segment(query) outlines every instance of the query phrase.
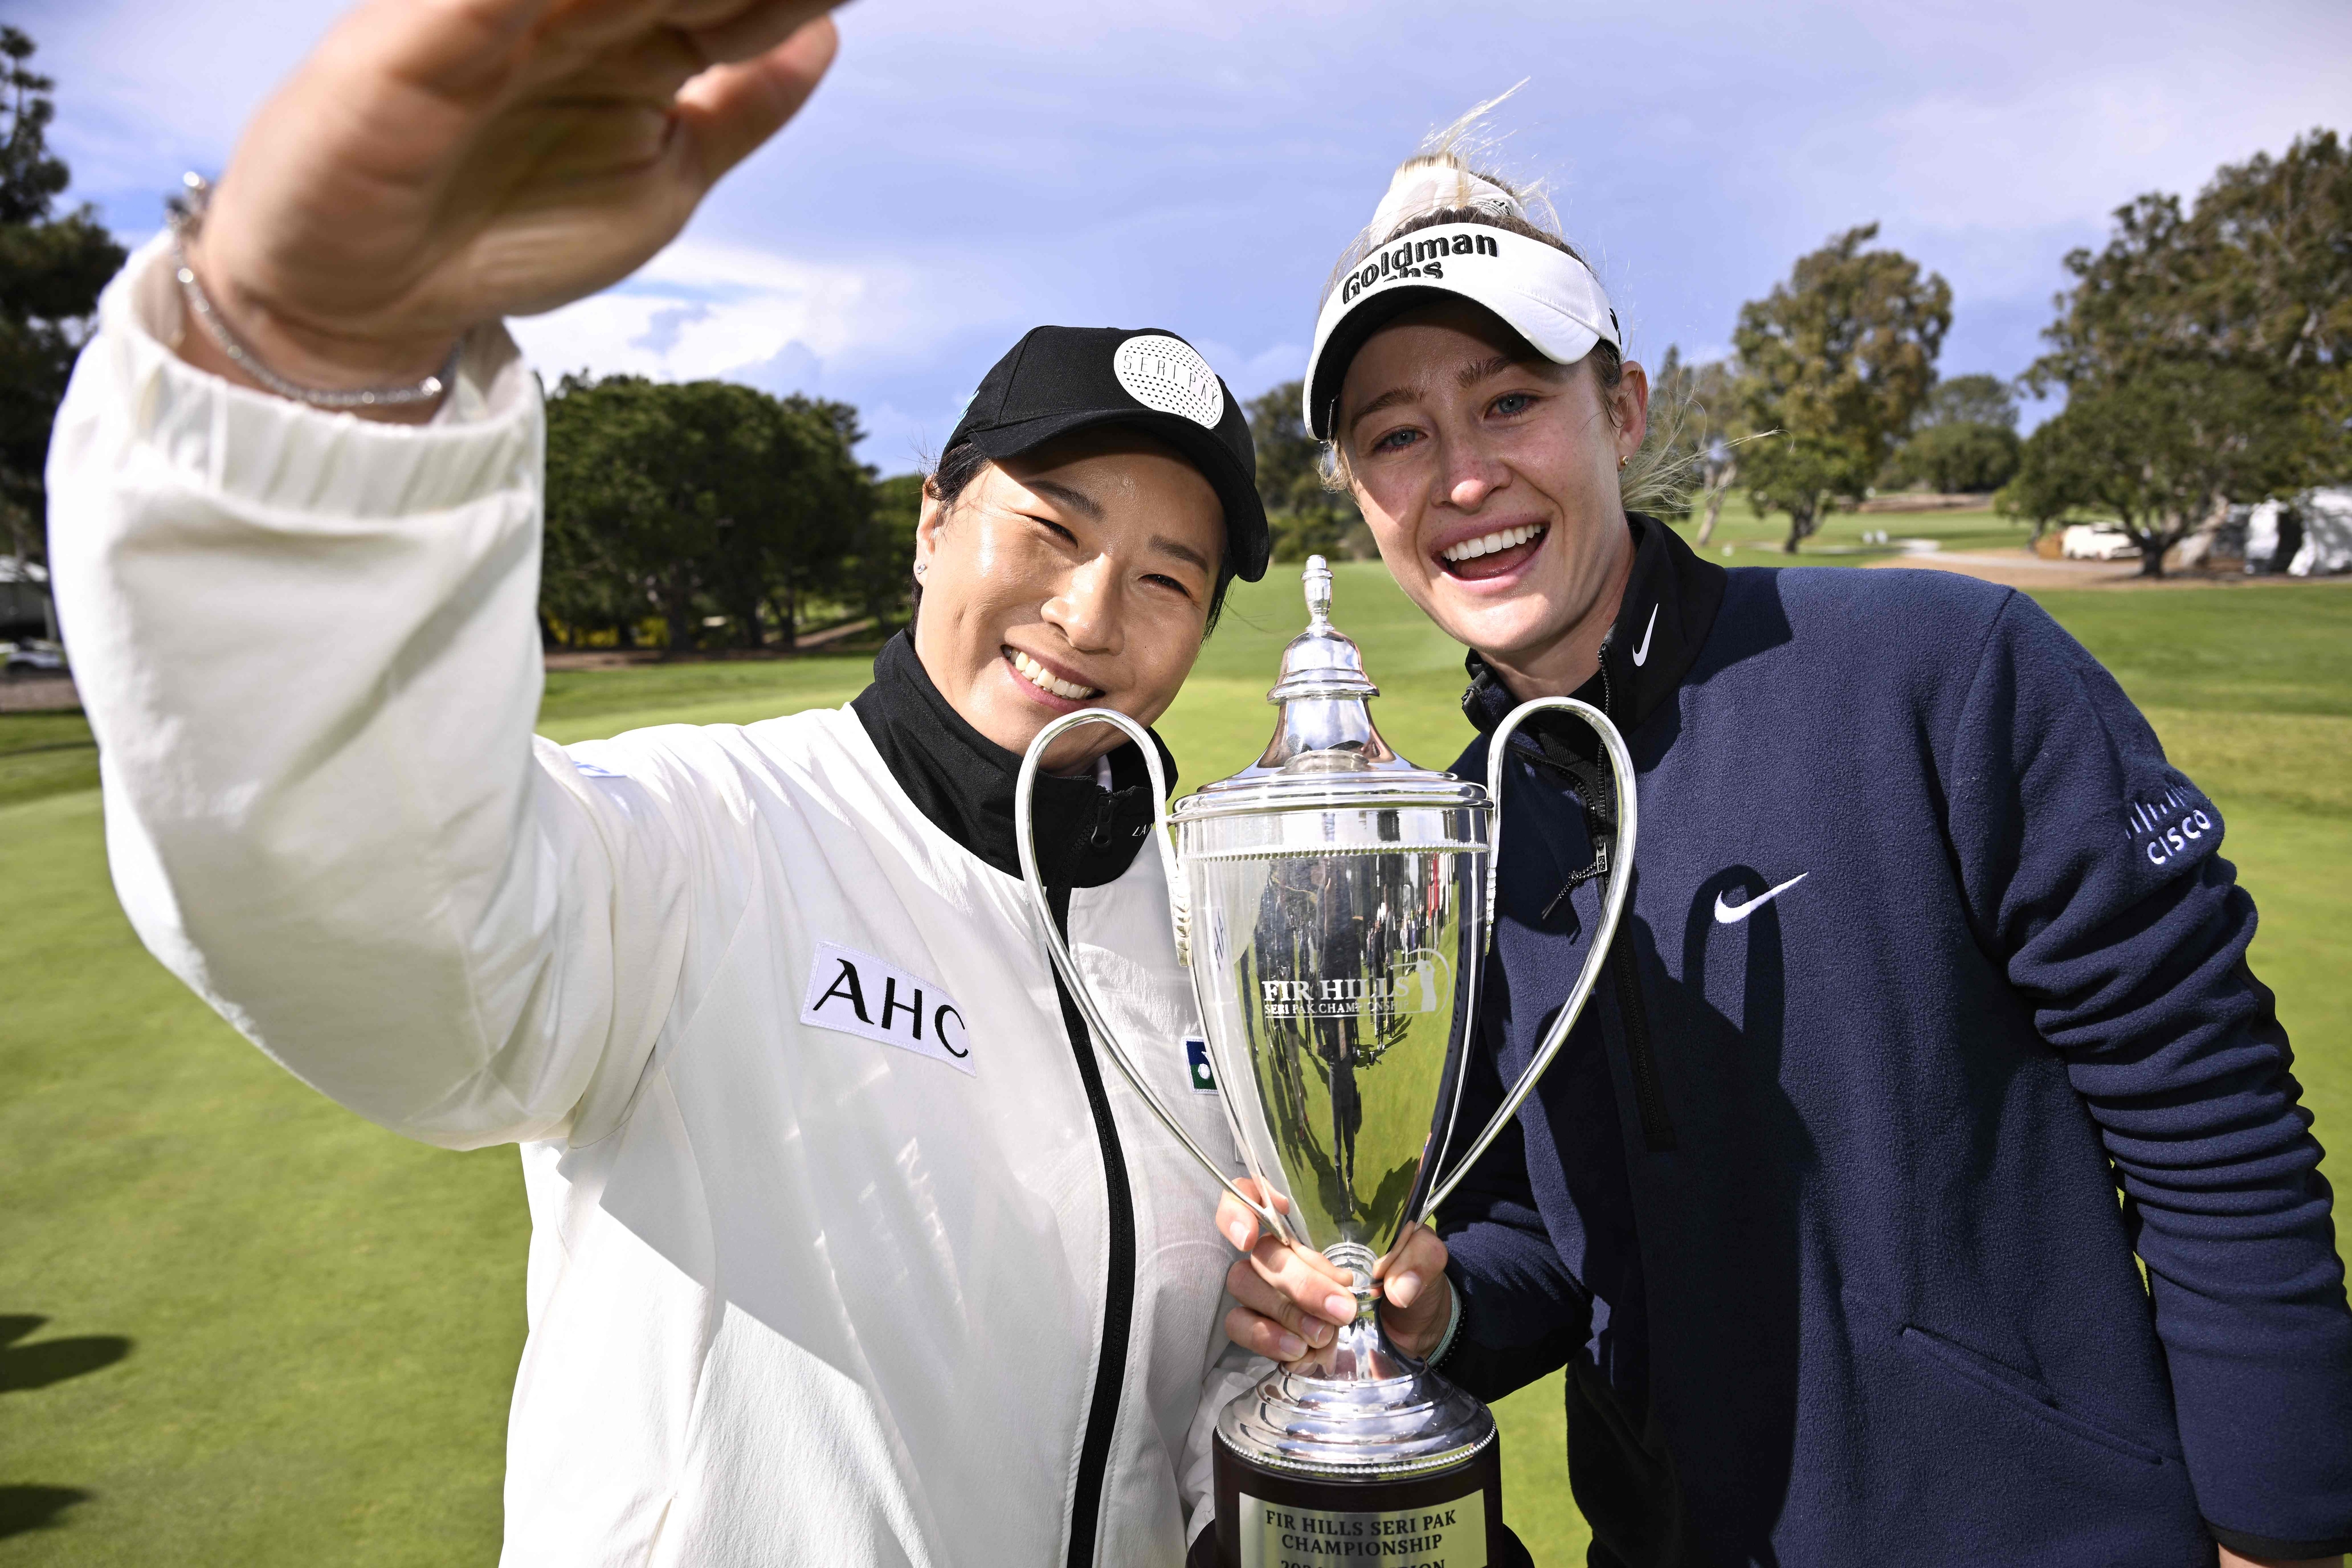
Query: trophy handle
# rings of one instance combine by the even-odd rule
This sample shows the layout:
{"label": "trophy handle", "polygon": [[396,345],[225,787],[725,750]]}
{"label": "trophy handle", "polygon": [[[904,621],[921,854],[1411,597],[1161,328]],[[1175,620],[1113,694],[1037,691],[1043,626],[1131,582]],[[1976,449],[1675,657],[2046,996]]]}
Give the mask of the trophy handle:
{"label": "trophy handle", "polygon": [[1015,786],[1016,843],[1025,891],[1045,935],[1050,960],[1074,998],[1094,1039],[1101,1042],[1117,1068],[1145,1105],[1223,1188],[1253,1211],[1269,1234],[1287,1242],[1293,1238],[1278,1209],[1269,1201],[1255,1199],[1244,1192],[1160,1102],[1102,1014],[1055,922],[1036,864],[1032,806],[1034,780],[1044,752],[1052,741],[1068,730],[1096,723],[1111,725],[1136,742],[1144,758],[1153,792],[1155,822],[1152,833],[1163,865],[1179,962],[1189,967],[1189,913],[1174,849],[1166,780],[1158,748],[1147,729],[1126,715],[1106,708],[1091,708],[1058,716],[1038,732],[1024,754]]}
{"label": "trophy handle", "polygon": [[[1495,806],[1494,831],[1490,841],[1484,953],[1491,948],[1497,914],[1502,825],[1501,785],[1508,742],[1521,723],[1540,710],[1561,709],[1580,716],[1602,741],[1616,785],[1619,827],[1601,920],[1576,982],[1528,1067],[1453,1171],[1435,1186],[1419,1215],[1419,1223],[1430,1225],[1440,1205],[1457,1186],[1517,1113],[1558,1053],[1586,1003],[1608,956],[1631,888],[1638,821],[1637,780],[1630,752],[1615,725],[1597,707],[1571,697],[1547,697],[1522,703],[1495,730],[1488,754],[1487,791]],[[1471,1030],[1475,1038],[1476,998],[1473,998]]]}

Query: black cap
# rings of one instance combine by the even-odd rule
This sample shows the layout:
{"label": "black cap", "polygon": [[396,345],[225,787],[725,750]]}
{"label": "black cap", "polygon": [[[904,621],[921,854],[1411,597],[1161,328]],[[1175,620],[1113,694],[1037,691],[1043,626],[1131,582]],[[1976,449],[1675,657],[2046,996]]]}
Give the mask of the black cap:
{"label": "black cap", "polygon": [[1223,507],[1229,559],[1237,577],[1255,582],[1263,577],[1270,554],[1269,527],[1256,486],[1254,444],[1243,410],[1223,382],[1185,340],[1159,329],[1093,329],[1045,326],[1034,329],[985,374],[946,444],[947,450],[969,441],[992,460],[1013,458],[1058,436],[1103,424],[1126,424],[1143,430],[1191,460],[1213,486]]}

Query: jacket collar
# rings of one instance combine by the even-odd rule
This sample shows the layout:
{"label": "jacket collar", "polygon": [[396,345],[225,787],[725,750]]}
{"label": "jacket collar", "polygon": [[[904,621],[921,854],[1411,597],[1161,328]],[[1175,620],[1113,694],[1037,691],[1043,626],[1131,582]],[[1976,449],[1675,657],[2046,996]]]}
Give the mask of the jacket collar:
{"label": "jacket collar", "polygon": [[[898,786],[929,821],[995,870],[1017,877],[1020,868],[1014,836],[1014,795],[1021,758],[987,739],[958,715],[936,688],[913,649],[910,633],[903,632],[887,642],[875,661],[875,680],[851,705]],[[1048,888],[1094,887],[1109,883],[1126,872],[1150,831],[1155,813],[1147,768],[1139,748],[1129,741],[1109,755],[1113,789],[1107,792],[1091,779],[1037,776],[1034,801],[1039,868]],[[1171,790],[1176,774],[1174,760],[1154,733]]]}
{"label": "jacket collar", "polygon": [[[1724,569],[1702,559],[1669,528],[1645,514],[1628,514],[1636,553],[1617,618],[1601,648],[1601,669],[1575,695],[1598,706],[1625,733],[1633,732],[1674,694],[1695,664],[1722,602],[1728,576]],[[1462,699],[1465,714],[1482,733],[1490,733],[1518,703],[1499,676],[1475,651],[1465,661],[1473,682]]]}

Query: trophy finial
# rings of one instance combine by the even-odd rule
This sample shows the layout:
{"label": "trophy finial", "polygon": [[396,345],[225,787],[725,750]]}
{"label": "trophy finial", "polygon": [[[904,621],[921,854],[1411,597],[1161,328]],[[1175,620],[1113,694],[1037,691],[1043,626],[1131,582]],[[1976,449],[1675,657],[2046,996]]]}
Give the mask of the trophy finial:
{"label": "trophy finial", "polygon": [[1333,627],[1330,616],[1334,576],[1324,557],[1309,556],[1302,570],[1302,582],[1309,620],[1307,627],[1285,650],[1279,680],[1267,697],[1278,705],[1297,697],[1363,698],[1378,695],[1378,688],[1367,678],[1358,645]]}

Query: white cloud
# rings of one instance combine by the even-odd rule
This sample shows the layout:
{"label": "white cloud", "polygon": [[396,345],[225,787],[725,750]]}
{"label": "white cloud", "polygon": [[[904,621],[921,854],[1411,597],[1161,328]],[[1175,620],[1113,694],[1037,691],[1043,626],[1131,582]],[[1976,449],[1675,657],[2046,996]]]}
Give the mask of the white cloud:
{"label": "white cloud", "polygon": [[2242,161],[2257,151],[2279,152],[2298,133],[2342,114],[2346,98],[2345,54],[2323,60],[2213,58],[2104,69],[2096,66],[2010,94],[1949,89],[1925,94],[1878,117],[1871,139],[1888,193],[1912,221],[1932,228],[2039,228],[2096,220],[2141,192],[2161,189],[2190,197],[2221,162]]}
{"label": "white cloud", "polygon": [[817,263],[744,246],[688,237],[669,246],[624,286],[511,326],[530,360],[549,374],[585,367],[602,373],[628,372],[679,381],[721,377],[771,361],[795,346],[822,364],[845,355],[887,357],[906,354],[950,322],[969,323],[953,310],[953,282],[902,265]]}
{"label": "white cloud", "polygon": [[[722,183],[684,239],[626,285],[517,329],[543,367],[724,377],[848,398],[866,409],[874,462],[940,436],[975,377],[1024,327],[1044,320],[1164,323],[1197,342],[1243,397],[1299,373],[1323,269],[1421,133],[1524,74],[1535,78],[1501,119],[1515,172],[1550,175],[1564,219],[1594,256],[1641,352],[1724,340],[1738,310],[1826,235],[1864,220],[1954,284],[1956,320],[1946,368],[2013,373],[2032,357],[2067,247],[2099,242],[2111,208],[2150,188],[2191,193],[2217,167],[2344,117],[2343,61],[2352,57],[2352,5],[2323,0],[1824,0],[1761,9],[1744,0],[1666,0],[1634,7],[1498,0],[1444,16],[1405,0],[1297,0],[1286,6],[1019,0],[979,9],[941,0],[872,0],[844,11],[841,64],[800,124]],[[33,32],[61,89],[58,142],[118,225],[147,225],[181,167],[218,168],[245,117],[341,9],[338,0],[250,0],[231,8],[139,0],[14,0],[10,18]]]}

